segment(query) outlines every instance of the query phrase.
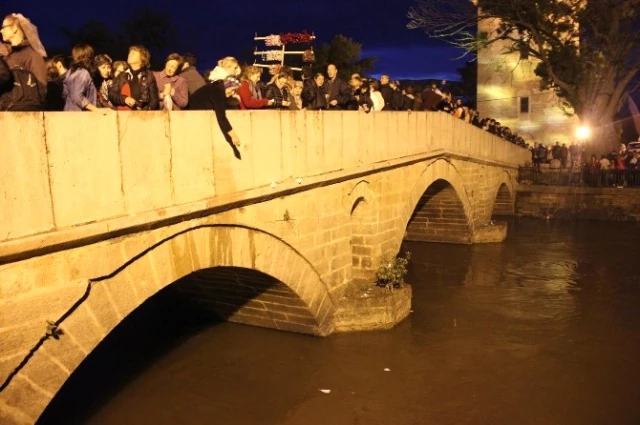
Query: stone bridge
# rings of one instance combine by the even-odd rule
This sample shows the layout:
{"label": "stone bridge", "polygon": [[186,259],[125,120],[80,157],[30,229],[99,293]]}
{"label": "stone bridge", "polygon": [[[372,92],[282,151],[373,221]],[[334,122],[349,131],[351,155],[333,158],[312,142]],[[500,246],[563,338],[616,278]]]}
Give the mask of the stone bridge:
{"label": "stone bridge", "polygon": [[410,307],[410,288],[364,303],[353,302],[363,281],[370,285],[381,261],[395,257],[404,239],[462,243],[501,241],[505,237],[506,225],[491,223],[492,215],[513,213],[516,167],[529,159],[529,152],[443,113],[390,113],[235,111],[228,114],[243,144],[235,151],[221,135],[212,112],[74,113],[1,113],[0,176],[0,424],[34,424],[65,381],[108,333],[147,299],[168,286],[231,321],[322,336],[337,331],[389,328],[406,316]]}

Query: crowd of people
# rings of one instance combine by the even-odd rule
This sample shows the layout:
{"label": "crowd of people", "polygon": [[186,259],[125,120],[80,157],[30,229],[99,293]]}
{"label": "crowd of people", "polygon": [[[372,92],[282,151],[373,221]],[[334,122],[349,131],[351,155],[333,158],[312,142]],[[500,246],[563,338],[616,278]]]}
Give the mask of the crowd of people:
{"label": "crowd of people", "polygon": [[382,75],[379,80],[366,78],[359,74],[352,74],[348,82],[339,78],[337,66],[329,64],[325,73],[313,73],[310,67],[303,68],[301,79],[296,80],[291,69],[284,66],[270,70],[271,77],[267,84],[262,81],[262,68],[254,66],[241,66],[234,57],[220,59],[215,68],[201,73],[197,70],[197,62],[194,55],[173,53],[167,56],[163,70],[150,71],[150,53],[143,45],[130,46],[126,61],[115,61],[106,54],[97,54],[89,44],[78,44],[72,48],[70,57],[59,55],[48,58],[34,26],[28,19],[18,13],[4,17],[2,24],[2,39],[4,44],[0,48],[0,111],[86,111],[115,110],[215,110],[220,128],[230,142],[238,146],[240,142],[224,112],[230,109],[346,110],[369,112],[388,111],[442,111],[521,146],[526,146],[523,139],[493,119],[481,118],[476,110],[467,106],[461,99],[454,100],[446,82],[434,83],[421,92],[413,86],[402,87],[398,81],[392,81],[388,75]]}
{"label": "crowd of people", "polygon": [[601,156],[592,155],[588,162],[585,156],[585,148],[584,144],[571,143],[568,147],[564,144],[557,143],[549,149],[541,143],[535,144],[531,150],[532,158],[532,162],[538,169],[543,164],[547,164],[553,169],[578,169],[586,167],[592,170],[640,170],[640,152],[633,150],[628,150],[624,143],[620,144],[619,148]]}
{"label": "crowd of people", "polygon": [[586,155],[584,145],[573,143],[568,147],[564,144],[557,143],[549,149],[542,144],[537,144],[531,149],[533,168],[525,167],[520,169],[520,181],[526,181],[530,183],[564,185],[584,185],[598,187],[640,187],[640,149],[635,147],[629,148],[622,142],[618,149],[599,156],[593,154],[589,159]]}

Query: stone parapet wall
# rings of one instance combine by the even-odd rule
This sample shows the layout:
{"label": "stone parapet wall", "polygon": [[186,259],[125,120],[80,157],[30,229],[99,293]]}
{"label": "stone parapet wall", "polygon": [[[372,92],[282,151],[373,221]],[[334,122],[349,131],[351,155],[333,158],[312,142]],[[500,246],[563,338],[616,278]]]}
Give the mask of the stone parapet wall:
{"label": "stone parapet wall", "polygon": [[[228,116],[243,143],[236,156],[218,128],[215,116],[209,112],[192,111],[188,112],[114,112],[102,114],[70,113],[0,113],[0,126],[3,130],[3,142],[0,146],[0,179],[4,193],[0,224],[0,256],[23,250],[19,241],[30,236],[37,246],[104,233],[136,223],[145,223],[236,200],[232,195],[275,185],[273,192],[309,183],[311,177],[348,170],[355,172],[416,155],[448,153],[513,166],[525,163],[528,158],[527,151],[443,113],[386,112],[374,114],[362,114],[347,112],[231,111]],[[80,237],[77,227],[88,228]],[[62,236],[71,229],[74,235]]]}
{"label": "stone parapet wall", "polygon": [[575,187],[541,186],[521,186],[517,189],[516,200],[516,216],[551,219],[580,219],[626,221],[640,221],[640,189],[620,188],[597,188]]}

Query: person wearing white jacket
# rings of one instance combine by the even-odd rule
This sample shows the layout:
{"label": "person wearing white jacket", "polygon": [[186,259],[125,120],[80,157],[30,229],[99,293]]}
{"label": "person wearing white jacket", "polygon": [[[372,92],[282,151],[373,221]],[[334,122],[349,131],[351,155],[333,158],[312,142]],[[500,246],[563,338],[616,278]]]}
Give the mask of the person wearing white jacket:
{"label": "person wearing white jacket", "polygon": [[370,96],[373,103],[373,107],[372,107],[371,111],[374,112],[382,111],[385,106],[385,102],[383,97],[380,91],[380,84],[377,80],[370,82]]}

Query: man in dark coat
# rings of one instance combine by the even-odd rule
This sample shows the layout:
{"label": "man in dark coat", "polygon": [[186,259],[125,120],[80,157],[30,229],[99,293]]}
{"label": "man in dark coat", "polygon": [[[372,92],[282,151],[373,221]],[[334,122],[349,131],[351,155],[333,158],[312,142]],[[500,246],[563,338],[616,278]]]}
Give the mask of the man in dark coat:
{"label": "man in dark coat", "polygon": [[9,68],[7,64],[4,59],[0,56],[0,93],[4,91],[5,91],[6,87],[8,87],[8,84],[12,82],[12,76]]}
{"label": "man in dark coat", "polygon": [[443,99],[442,92],[438,89],[436,84],[432,82],[431,86],[425,89],[422,94],[422,99],[425,111],[432,111],[437,110],[438,106]]}
{"label": "man in dark coat", "polygon": [[337,75],[338,71],[336,66],[333,64],[328,64],[327,71],[328,78],[325,82],[323,87],[326,100],[327,100],[328,109],[335,109],[333,110],[345,109],[351,97],[351,90],[348,84],[342,80]]}
{"label": "man in dark coat", "polygon": [[390,85],[390,79],[389,75],[383,74],[380,78],[380,92],[384,100],[385,104],[383,110],[393,110],[393,94],[394,90]]}
{"label": "man in dark coat", "polygon": [[182,66],[180,75],[187,81],[188,94],[191,95],[200,88],[206,84],[204,79],[197,70],[196,66],[197,62],[195,56],[190,53],[185,53],[182,57]]}

